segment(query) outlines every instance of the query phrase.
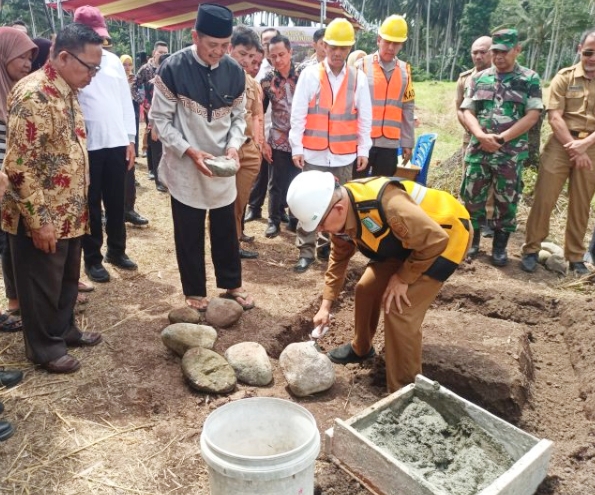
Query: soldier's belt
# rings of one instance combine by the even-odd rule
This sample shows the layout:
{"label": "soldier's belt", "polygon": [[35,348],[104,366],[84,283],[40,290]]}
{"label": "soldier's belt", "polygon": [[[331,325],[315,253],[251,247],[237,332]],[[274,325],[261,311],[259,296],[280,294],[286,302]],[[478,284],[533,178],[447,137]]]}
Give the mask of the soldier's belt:
{"label": "soldier's belt", "polygon": [[579,139],[583,139],[589,136],[593,131],[570,131],[571,136],[572,136]]}

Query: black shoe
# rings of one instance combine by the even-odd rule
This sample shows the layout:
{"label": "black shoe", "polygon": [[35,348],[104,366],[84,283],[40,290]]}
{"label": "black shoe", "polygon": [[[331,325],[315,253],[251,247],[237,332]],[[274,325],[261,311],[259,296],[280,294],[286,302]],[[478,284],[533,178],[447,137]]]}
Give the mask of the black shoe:
{"label": "black shoe", "polygon": [[287,230],[294,233],[298,230],[297,229],[298,220],[294,218],[290,218],[288,223],[287,226]]}
{"label": "black shoe", "polygon": [[162,192],[168,192],[168,190],[166,186],[161,183],[157,183],[156,187],[157,191]]}
{"label": "black shoe", "polygon": [[11,424],[5,421],[0,421],[0,442],[6,440],[12,436],[14,432],[14,429]]}
{"label": "black shoe", "polygon": [[254,259],[258,258],[258,252],[241,249],[239,250],[240,258],[243,259]]}
{"label": "black shoe", "polygon": [[17,384],[22,380],[23,376],[23,372],[19,370],[0,370],[0,386],[6,387],[8,388],[13,386]]}
{"label": "black shoe", "polygon": [[375,356],[375,350],[373,346],[366,355],[362,356],[357,355],[349,343],[338,347],[328,352],[327,355],[332,362],[339,364],[345,365],[351,363],[360,363]]}
{"label": "black shoe", "polygon": [[330,245],[327,244],[317,249],[317,256],[319,260],[328,260],[330,256],[330,252],[331,250]]}
{"label": "black shoe", "polygon": [[281,215],[281,223],[289,223],[290,219],[290,218],[287,213],[283,212]]}
{"label": "black shoe", "polygon": [[534,272],[537,266],[538,262],[538,255],[539,254],[535,253],[522,254],[521,265],[521,269],[525,271],[530,273]]}
{"label": "black shoe", "polygon": [[239,239],[240,242],[248,243],[252,243],[255,239],[255,237],[253,236],[249,236],[243,233],[242,233]]}
{"label": "black shoe", "polygon": [[253,221],[259,219],[263,218],[262,217],[261,211],[259,210],[252,209],[248,207],[246,211],[246,213],[244,217],[244,221],[247,222]]}
{"label": "black shoe", "polygon": [[105,283],[110,281],[110,275],[108,271],[104,267],[101,262],[93,265],[85,265],[85,272],[89,279],[95,282],[101,283]]}
{"label": "black shoe", "polygon": [[126,254],[114,255],[107,253],[105,257],[105,261],[118,267],[125,270],[135,270],[138,268],[137,264],[130,259]]}
{"label": "black shoe", "polygon": [[584,262],[580,261],[578,262],[569,262],[569,269],[577,275],[582,276],[587,275],[591,273],[587,267],[586,266]]}
{"label": "black shoe", "polygon": [[267,229],[265,231],[265,237],[269,238],[273,238],[279,235],[280,231],[279,225],[269,222]]}
{"label": "black shoe", "polygon": [[501,230],[495,230],[492,245],[492,250],[491,263],[495,266],[500,267],[507,266],[508,260],[506,249],[510,234],[511,233]]}
{"label": "black shoe", "polygon": [[149,220],[143,217],[135,211],[131,209],[131,211],[126,212],[124,216],[125,222],[127,222],[132,224],[136,226],[143,226],[148,224]]}
{"label": "black shoe", "polygon": [[309,268],[312,263],[314,263],[314,258],[312,258],[300,257],[294,266],[293,270],[298,273],[303,273]]}

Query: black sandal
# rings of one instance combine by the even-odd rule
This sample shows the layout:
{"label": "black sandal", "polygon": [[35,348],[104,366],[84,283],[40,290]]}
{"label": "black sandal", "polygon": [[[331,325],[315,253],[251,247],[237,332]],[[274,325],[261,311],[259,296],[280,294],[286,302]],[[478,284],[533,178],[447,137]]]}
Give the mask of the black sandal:
{"label": "black sandal", "polygon": [[22,330],[22,323],[21,318],[4,313],[4,314],[0,315],[0,332],[16,332]]}

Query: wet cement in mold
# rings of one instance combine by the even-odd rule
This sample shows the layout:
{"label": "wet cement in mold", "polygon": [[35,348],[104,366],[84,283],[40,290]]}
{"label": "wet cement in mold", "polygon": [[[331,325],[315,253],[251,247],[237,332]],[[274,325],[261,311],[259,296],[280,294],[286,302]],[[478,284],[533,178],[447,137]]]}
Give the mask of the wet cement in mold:
{"label": "wet cement in mold", "polygon": [[514,461],[497,441],[468,417],[462,417],[450,425],[434,407],[414,396],[409,404],[399,413],[389,409],[382,411],[371,425],[361,430],[361,434],[396,459],[406,464],[421,477],[437,488],[436,494],[463,495],[474,495],[491,484],[494,480],[511,467]]}

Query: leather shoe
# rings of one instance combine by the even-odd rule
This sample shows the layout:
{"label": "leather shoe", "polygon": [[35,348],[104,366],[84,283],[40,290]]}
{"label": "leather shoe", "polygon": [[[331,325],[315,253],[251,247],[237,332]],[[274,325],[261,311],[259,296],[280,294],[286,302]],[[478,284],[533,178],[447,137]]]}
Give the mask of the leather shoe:
{"label": "leather shoe", "polygon": [[248,222],[263,218],[260,210],[250,209],[252,208],[247,208],[246,213],[244,217],[244,222]]}
{"label": "leather shoe", "polygon": [[279,226],[271,222],[270,221],[267,228],[265,231],[265,237],[269,238],[273,238],[279,235],[280,231],[280,230]]}
{"label": "leather shoe", "polygon": [[168,190],[166,186],[161,183],[158,183],[156,186],[157,191],[162,192],[168,192]]}
{"label": "leather shoe", "polygon": [[521,265],[521,269],[527,272],[531,273],[535,271],[538,263],[538,255],[539,254],[535,253],[522,254]]}
{"label": "leather shoe", "polygon": [[375,356],[375,350],[373,346],[366,355],[362,356],[357,355],[349,343],[338,347],[328,352],[327,355],[332,362],[339,364],[345,365],[351,363],[360,363]]}
{"label": "leather shoe", "polygon": [[252,243],[255,239],[255,237],[253,236],[249,236],[243,233],[242,233],[239,239],[241,243],[242,242],[247,243]]}
{"label": "leather shoe", "polygon": [[240,258],[243,259],[257,259],[258,257],[258,252],[241,249],[239,249]]}
{"label": "leather shoe", "polygon": [[282,223],[289,223],[290,219],[290,218],[287,213],[283,212],[282,214],[281,212],[281,216],[280,218]]}
{"label": "leather shoe", "polygon": [[584,262],[580,261],[578,262],[569,262],[569,267],[570,271],[574,272],[574,274],[581,276],[587,275],[591,273],[589,269],[586,266]]}
{"label": "leather shoe", "polygon": [[297,262],[294,266],[293,270],[298,273],[302,273],[306,271],[314,261],[314,259],[312,258],[300,257]]}
{"label": "leather shoe", "polygon": [[11,387],[17,384],[22,380],[23,376],[23,372],[19,370],[7,370],[9,371],[2,370],[0,373],[0,385],[4,387]]}
{"label": "leather shoe", "polygon": [[124,218],[125,222],[127,222],[132,224],[136,226],[143,226],[148,224],[149,220],[141,216],[140,214],[133,210],[130,211],[126,212],[125,213]]}
{"label": "leather shoe", "polygon": [[73,347],[94,346],[99,344],[102,340],[102,336],[100,333],[92,332],[81,332],[80,338],[75,342],[71,343],[67,343],[68,346]]}
{"label": "leather shoe", "polygon": [[71,373],[77,371],[80,367],[80,362],[75,358],[69,354],[65,354],[59,358],[40,365],[42,368],[51,373]]}
{"label": "leather shoe", "polygon": [[0,442],[6,440],[12,436],[14,432],[14,429],[10,423],[5,421],[0,421]]}
{"label": "leather shoe", "polygon": [[298,221],[297,219],[292,217],[293,218],[290,218],[287,224],[287,230],[295,233],[297,230]]}
{"label": "leather shoe", "polygon": [[110,278],[110,274],[104,267],[101,262],[93,265],[85,265],[85,272],[89,279],[95,282],[102,283],[109,282]]}
{"label": "leather shoe", "polygon": [[330,245],[327,244],[317,249],[317,258],[320,260],[328,260],[330,256],[330,249],[331,251]]}
{"label": "leather shoe", "polygon": [[105,261],[118,267],[125,270],[135,270],[138,268],[137,264],[130,259],[126,254],[115,255],[107,253],[105,257]]}

